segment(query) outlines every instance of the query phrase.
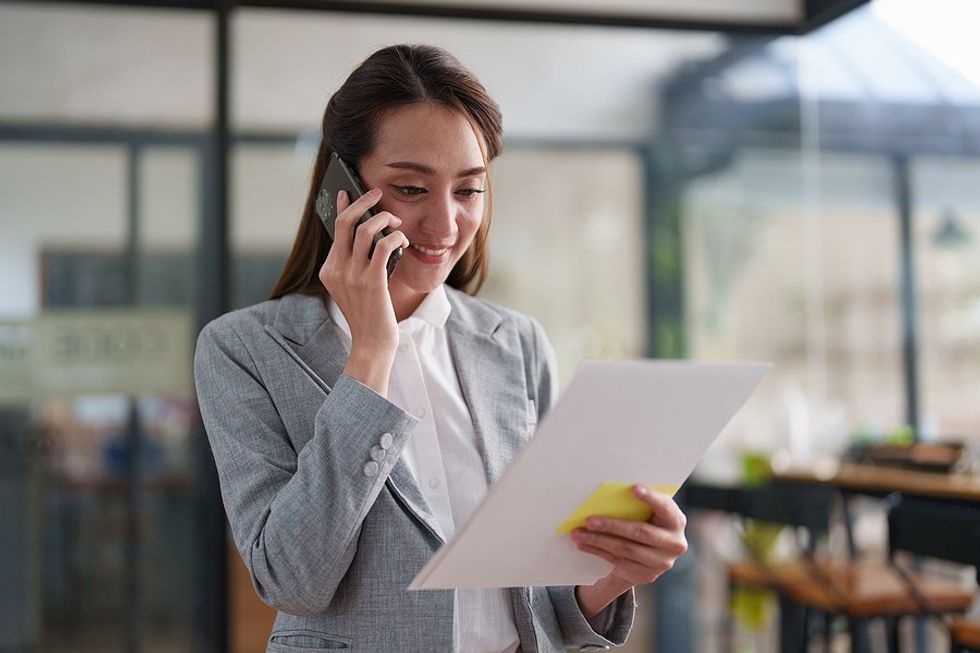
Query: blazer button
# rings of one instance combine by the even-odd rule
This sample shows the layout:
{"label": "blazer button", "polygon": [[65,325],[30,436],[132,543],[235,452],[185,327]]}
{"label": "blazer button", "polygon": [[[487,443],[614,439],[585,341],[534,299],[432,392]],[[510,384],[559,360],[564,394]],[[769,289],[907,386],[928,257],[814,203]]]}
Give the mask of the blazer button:
{"label": "blazer button", "polygon": [[372,460],[379,462],[383,461],[386,456],[386,451],[379,446],[373,446],[370,451],[370,456]]}
{"label": "blazer button", "polygon": [[377,475],[379,471],[380,467],[377,461],[369,461],[364,465],[363,472],[366,476],[371,477]]}
{"label": "blazer button", "polygon": [[386,432],[380,436],[380,445],[382,449],[387,450],[392,446],[393,442],[393,436],[390,432]]}

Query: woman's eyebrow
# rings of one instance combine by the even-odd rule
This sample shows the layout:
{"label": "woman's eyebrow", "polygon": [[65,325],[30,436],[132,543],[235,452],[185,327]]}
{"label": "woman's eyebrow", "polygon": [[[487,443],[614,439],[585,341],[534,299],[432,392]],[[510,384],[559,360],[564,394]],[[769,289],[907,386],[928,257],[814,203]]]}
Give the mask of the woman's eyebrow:
{"label": "woman's eyebrow", "polygon": [[[385,166],[391,168],[413,170],[428,175],[435,175],[436,171],[431,167],[418,163],[406,161],[400,161],[387,164]],[[460,178],[478,175],[486,172],[486,168],[482,166],[478,166],[464,170],[458,173],[457,177]]]}

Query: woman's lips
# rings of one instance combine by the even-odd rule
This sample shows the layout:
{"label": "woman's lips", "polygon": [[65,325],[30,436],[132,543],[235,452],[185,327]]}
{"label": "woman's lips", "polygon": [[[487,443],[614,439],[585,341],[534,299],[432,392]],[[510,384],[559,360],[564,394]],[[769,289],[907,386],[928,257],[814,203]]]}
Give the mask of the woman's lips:
{"label": "woman's lips", "polygon": [[434,264],[438,264],[444,262],[448,257],[451,247],[428,247],[419,245],[412,243],[408,248],[415,257],[423,263]]}

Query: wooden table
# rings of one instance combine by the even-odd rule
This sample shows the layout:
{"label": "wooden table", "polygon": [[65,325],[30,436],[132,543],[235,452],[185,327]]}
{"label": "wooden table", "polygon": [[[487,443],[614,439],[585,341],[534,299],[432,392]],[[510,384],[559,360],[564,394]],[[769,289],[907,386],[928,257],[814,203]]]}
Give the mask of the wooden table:
{"label": "wooden table", "polygon": [[908,497],[947,500],[980,506],[980,477],[955,474],[946,474],[850,463],[842,463],[833,474],[821,474],[810,468],[795,469],[773,474],[773,480],[784,482],[797,482],[834,487],[844,492],[874,496],[884,496],[893,492],[899,492]]}
{"label": "wooden table", "polygon": [[[885,496],[896,491],[907,497],[938,500],[980,508],[980,477],[962,474],[926,472],[899,468],[850,463],[842,463],[832,474],[822,474],[813,469],[794,469],[774,474],[773,479],[780,482],[794,482],[834,487],[841,492],[844,500],[842,505],[848,546],[851,556],[856,557],[858,553],[853,534],[853,522],[848,499],[852,495]],[[915,649],[924,652],[926,636],[923,619],[916,619]]]}
{"label": "wooden table", "polygon": [[[773,474],[772,481],[778,483],[796,483],[835,488],[843,497],[843,514],[849,550],[852,557],[858,557],[853,534],[853,523],[848,499],[856,495],[882,497],[898,491],[907,497],[938,500],[965,505],[980,507],[980,477],[917,471],[899,468],[846,463],[842,463],[827,472],[812,468],[797,468]],[[692,478],[685,486],[695,508],[738,513],[740,486],[707,482]],[[791,605],[783,602],[780,627],[781,642],[799,642],[801,638]],[[916,650],[924,651],[925,632],[920,619],[916,628]],[[781,650],[793,650],[793,644],[788,647],[784,644]]]}
{"label": "wooden table", "polygon": [[852,526],[853,522],[848,499],[854,495],[862,495],[882,497],[895,492],[907,497],[946,501],[980,508],[980,477],[958,474],[926,472],[899,468],[850,463],[842,463],[828,474],[812,468],[797,468],[773,474],[773,480],[779,482],[802,483],[833,487],[843,494],[844,521],[849,551],[853,557],[857,555]]}

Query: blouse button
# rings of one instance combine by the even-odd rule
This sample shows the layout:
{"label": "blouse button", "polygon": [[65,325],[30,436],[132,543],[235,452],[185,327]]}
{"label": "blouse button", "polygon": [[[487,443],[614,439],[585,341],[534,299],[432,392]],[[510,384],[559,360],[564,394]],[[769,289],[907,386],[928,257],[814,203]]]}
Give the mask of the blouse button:
{"label": "blouse button", "polygon": [[438,488],[440,484],[440,483],[439,479],[433,478],[434,479],[430,479],[429,484],[428,482],[430,488],[434,490]]}

